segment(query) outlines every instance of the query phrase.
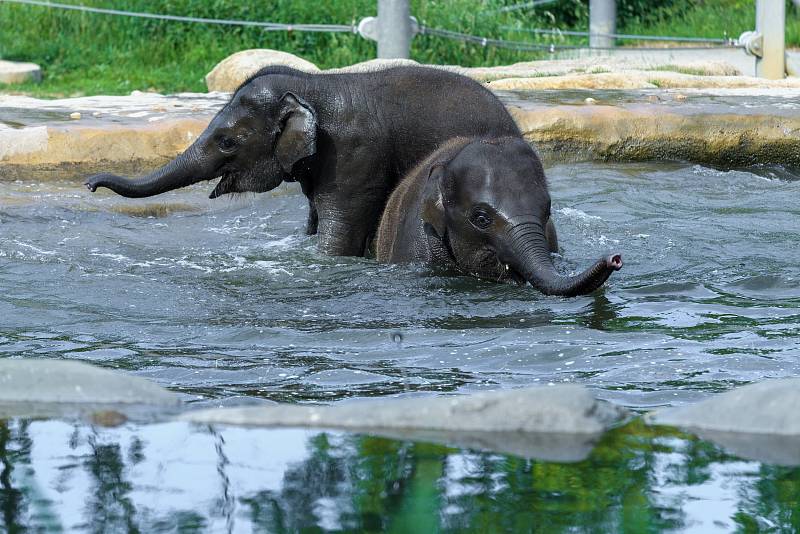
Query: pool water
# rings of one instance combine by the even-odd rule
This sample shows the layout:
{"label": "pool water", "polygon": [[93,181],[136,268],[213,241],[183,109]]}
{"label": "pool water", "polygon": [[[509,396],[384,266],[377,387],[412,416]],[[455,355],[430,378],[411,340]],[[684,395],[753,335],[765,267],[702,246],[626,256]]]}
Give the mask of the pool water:
{"label": "pool water", "polygon": [[[209,200],[210,183],[143,200],[124,199],[105,192],[90,194],[75,183],[2,182],[0,194],[0,357],[50,357],[80,360],[141,375],[180,393],[195,407],[283,402],[328,402],[375,396],[456,393],[559,383],[582,383],[604,398],[637,410],[691,402],[751,381],[800,375],[800,206],[800,181],[791,170],[768,167],[725,171],[683,163],[613,164],[556,165],[547,169],[562,252],[556,261],[563,272],[579,271],[607,252],[622,252],[626,265],[595,295],[570,299],[543,296],[531,288],[442,275],[423,266],[381,265],[369,259],[325,257],[316,251],[315,238],[304,236],[306,201],[295,187],[287,186],[268,194]],[[350,530],[483,531],[493,527],[524,531],[800,530],[800,470],[734,458],[715,446],[675,431],[646,429],[635,423],[607,435],[583,462],[565,464],[342,433],[195,427],[180,423],[125,424],[112,430],[77,422],[11,420],[0,425],[0,525],[42,525],[51,531],[90,530],[106,521],[112,531],[241,531]]]}

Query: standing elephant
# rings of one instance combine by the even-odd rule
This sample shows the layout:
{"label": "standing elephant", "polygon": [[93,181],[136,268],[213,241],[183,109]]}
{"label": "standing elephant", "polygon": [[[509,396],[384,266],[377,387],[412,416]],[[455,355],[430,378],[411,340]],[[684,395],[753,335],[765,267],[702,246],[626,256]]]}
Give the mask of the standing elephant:
{"label": "standing elephant", "polygon": [[551,202],[542,165],[534,150],[523,140],[517,137],[474,139],[456,138],[446,143],[411,171],[390,197],[380,223],[376,244],[378,261],[395,263],[416,261],[440,265],[482,278],[528,282],[547,295],[575,296],[589,293],[600,287],[612,273],[622,267],[621,255],[615,254],[601,259],[581,274],[565,277],[556,272],[549,254],[558,250],[556,231],[550,216]]}
{"label": "standing elephant", "polygon": [[454,136],[521,136],[518,128],[504,106],[488,89],[467,77],[434,68],[407,66],[363,73],[307,73],[281,66],[264,68],[242,84],[195,142],[173,161],[143,177],[132,180],[105,173],[90,177],[85,184],[92,191],[104,186],[126,197],[147,197],[206,180],[221,178],[210,196],[214,198],[233,192],[268,192],[284,181],[298,181],[310,204],[307,233],[319,233],[319,248],[331,255],[363,255],[376,230],[386,200],[400,178],[435,148]]}

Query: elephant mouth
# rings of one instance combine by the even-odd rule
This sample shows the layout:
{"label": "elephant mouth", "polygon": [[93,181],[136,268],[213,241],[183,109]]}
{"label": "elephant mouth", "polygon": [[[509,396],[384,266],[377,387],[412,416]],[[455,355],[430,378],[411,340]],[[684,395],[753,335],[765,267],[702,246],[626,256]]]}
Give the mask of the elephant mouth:
{"label": "elephant mouth", "polygon": [[514,283],[518,285],[524,285],[528,282],[524,276],[508,264],[501,264],[501,267],[503,270],[501,277],[501,281],[509,281]]}
{"label": "elephant mouth", "polygon": [[229,173],[226,173],[220,176],[220,180],[212,191],[209,196],[210,199],[214,199],[226,194],[233,192],[235,192],[234,183],[235,185],[235,179],[233,175]]}

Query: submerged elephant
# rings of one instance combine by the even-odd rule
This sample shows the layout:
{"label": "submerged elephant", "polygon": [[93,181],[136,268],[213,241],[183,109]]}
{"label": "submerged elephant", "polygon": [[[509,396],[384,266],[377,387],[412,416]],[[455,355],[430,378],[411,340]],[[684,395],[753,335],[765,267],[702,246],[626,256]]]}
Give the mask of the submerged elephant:
{"label": "submerged elephant", "polygon": [[298,181],[310,204],[307,233],[319,233],[319,248],[332,255],[363,255],[377,227],[386,200],[399,179],[435,147],[456,136],[520,136],[519,130],[502,103],[484,86],[464,76],[427,67],[398,67],[366,73],[306,73],[282,66],[264,68],[241,85],[196,141],[182,154],[163,167],[133,181],[107,173],[91,176],[85,184],[92,191],[104,186],[126,197],[147,197],[206,180],[221,177],[210,198],[234,192],[264,192],[274,189],[283,181]]}
{"label": "submerged elephant", "polygon": [[557,274],[549,254],[558,250],[556,231],[550,216],[551,202],[542,165],[534,150],[523,140],[517,137],[476,139],[456,138],[446,143],[410,172],[391,195],[380,223],[376,244],[378,261],[391,263],[420,262],[440,265],[482,278],[530,283],[545,294],[567,296],[587,294],[599,288],[613,272],[622,268],[622,257],[617,253],[601,259],[583,273],[569,277]]}

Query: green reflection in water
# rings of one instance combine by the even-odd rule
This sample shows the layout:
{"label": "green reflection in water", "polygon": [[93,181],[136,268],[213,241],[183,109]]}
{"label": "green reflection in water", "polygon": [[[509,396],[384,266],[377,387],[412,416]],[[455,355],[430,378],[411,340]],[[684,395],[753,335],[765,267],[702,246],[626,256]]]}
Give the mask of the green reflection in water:
{"label": "green reflection in water", "polygon": [[[277,487],[267,484],[262,454],[244,455],[240,443],[257,442],[277,454],[289,431],[195,427],[172,422],[155,429],[131,425],[111,430],[76,424],[66,442],[35,443],[48,429],[32,432],[32,426],[48,422],[0,421],[0,532],[46,531],[125,532],[189,532],[250,530],[268,532],[370,531],[375,532],[655,532],[711,527],[727,531],[758,532],[800,532],[800,469],[768,465],[731,456],[712,444],[674,430],[645,427],[639,420],[607,434],[585,460],[573,464],[553,463],[416,442],[330,432],[303,431],[305,450],[296,459],[277,462]],[[194,447],[185,451],[187,464],[198,472],[198,479],[183,480],[184,489],[162,488],[159,472],[170,468],[147,440],[166,429]],[[204,479],[199,473],[207,466],[214,476]],[[79,500],[60,500],[62,495],[77,495]]]}

